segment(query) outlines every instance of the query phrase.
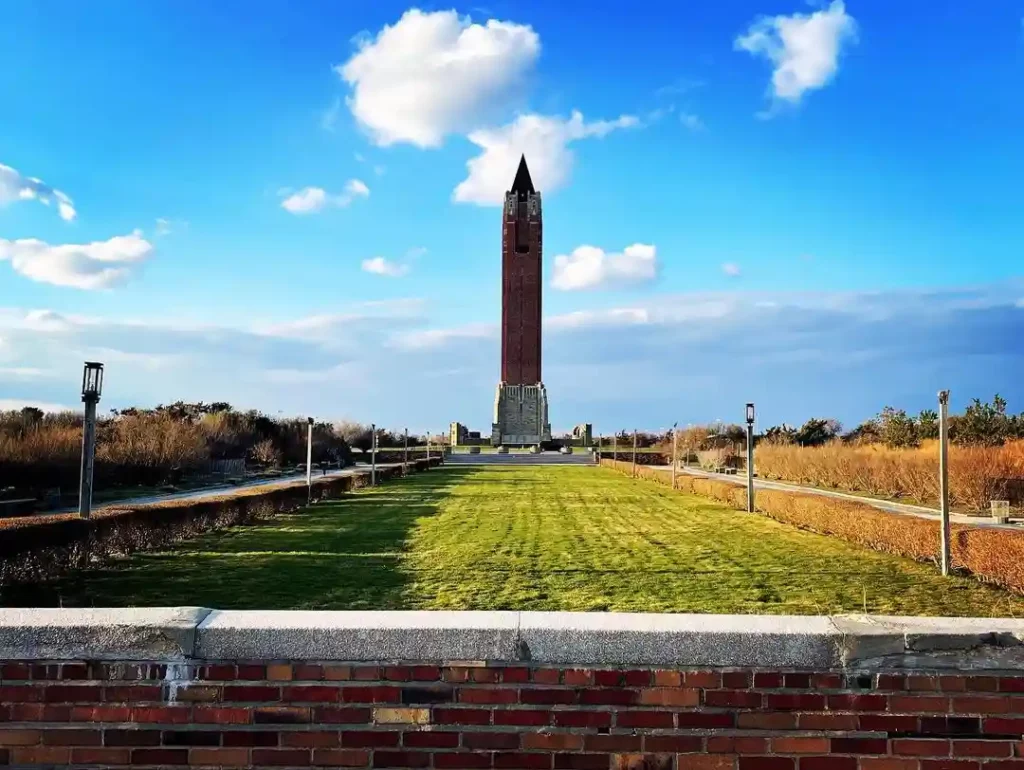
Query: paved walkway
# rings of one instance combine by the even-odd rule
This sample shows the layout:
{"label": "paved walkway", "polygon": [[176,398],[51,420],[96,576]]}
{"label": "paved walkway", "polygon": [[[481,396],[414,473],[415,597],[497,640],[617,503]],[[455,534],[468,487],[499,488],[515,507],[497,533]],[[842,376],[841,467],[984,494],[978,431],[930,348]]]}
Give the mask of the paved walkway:
{"label": "paved walkway", "polygon": [[[863,503],[887,512],[934,520],[940,519],[940,511],[937,509],[862,496],[839,491],[822,489],[783,482],[758,479],[754,479],[755,490],[764,489],[811,494]],[[949,520],[953,523],[969,526],[1017,531],[1024,529],[1020,524],[999,524],[985,517],[952,513]],[[741,474],[734,475],[708,472],[694,468],[681,468],[680,472],[695,476],[724,481],[742,486],[746,486],[746,477]],[[671,466],[657,466],[656,470],[671,473]]]}
{"label": "paved walkway", "polygon": [[[195,501],[232,493],[242,489],[254,487],[278,487],[306,480],[305,472],[272,479],[258,479],[234,485],[224,485],[180,492],[157,494],[105,501],[101,504],[95,505],[94,509],[109,507],[119,507],[127,505],[142,505],[160,503],[170,501]],[[370,469],[370,465],[358,464],[347,468],[330,471],[325,474],[315,470],[313,479],[349,476]],[[78,511],[77,506],[44,512],[38,515],[50,515]],[[397,464],[377,464],[379,469],[389,468]]]}
{"label": "paved walkway", "polygon": [[507,454],[487,453],[474,454],[464,453],[451,453],[445,459],[445,465],[474,466],[485,466],[508,465],[514,466],[541,465],[584,465],[593,466],[596,462],[594,456],[588,452],[579,451],[569,455],[563,455],[558,452],[544,452],[537,454],[511,452]]}

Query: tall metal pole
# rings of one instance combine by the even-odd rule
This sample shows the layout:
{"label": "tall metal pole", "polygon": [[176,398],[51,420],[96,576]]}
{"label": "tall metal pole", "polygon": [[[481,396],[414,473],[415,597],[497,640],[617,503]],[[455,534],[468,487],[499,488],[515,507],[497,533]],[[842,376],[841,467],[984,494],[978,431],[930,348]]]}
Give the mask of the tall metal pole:
{"label": "tall metal pole", "polygon": [[376,486],[376,464],[377,442],[377,433],[375,424],[371,424],[371,486]]}
{"label": "tall metal pole", "polygon": [[92,501],[94,468],[97,398],[90,396],[84,396],[84,413],[79,506],[80,517],[86,519],[90,518]]}
{"label": "tall metal pole", "polygon": [[403,466],[403,475],[408,475],[408,431],[407,427],[404,431],[404,443]]}
{"label": "tall metal pole", "polygon": [[612,457],[613,461],[617,461],[617,432],[614,432],[612,439]]}
{"label": "tall metal pole", "polygon": [[678,447],[677,434],[677,423],[674,423],[672,429],[672,488],[677,489],[677,470],[678,464],[677,451]]}
{"label": "tall metal pole", "polygon": [[430,453],[430,440],[429,429],[426,433],[426,455],[427,465],[429,469]]}
{"label": "tall metal pole", "polygon": [[307,499],[307,507],[311,502],[312,466],[312,448],[314,421],[313,417],[308,417],[307,445],[306,462]]}
{"label": "tall metal pole", "polygon": [[941,571],[943,576],[949,576],[951,569],[950,501],[949,496],[948,463],[948,408],[949,390],[943,390],[938,393],[939,406],[940,470],[941,528]]}
{"label": "tall metal pole", "polygon": [[632,476],[636,478],[637,462],[637,430],[634,428],[633,439],[632,466]]}
{"label": "tall metal pole", "polygon": [[755,510],[754,487],[754,404],[749,402],[746,406],[746,418],[747,428],[746,435],[747,443],[746,452],[747,456],[746,460],[747,468],[747,511],[752,514]]}

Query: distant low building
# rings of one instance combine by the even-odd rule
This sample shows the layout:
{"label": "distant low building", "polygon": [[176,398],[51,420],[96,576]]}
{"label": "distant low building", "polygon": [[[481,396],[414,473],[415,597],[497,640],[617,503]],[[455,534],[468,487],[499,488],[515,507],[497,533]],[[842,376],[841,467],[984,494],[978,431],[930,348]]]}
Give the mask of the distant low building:
{"label": "distant low building", "polygon": [[593,441],[592,424],[588,423],[583,423],[575,426],[572,430],[572,442],[574,446],[589,447],[593,445]]}
{"label": "distant low building", "polygon": [[490,436],[482,437],[480,431],[471,431],[464,425],[458,422],[451,422],[449,432],[449,442],[450,446],[480,446],[490,443]]}

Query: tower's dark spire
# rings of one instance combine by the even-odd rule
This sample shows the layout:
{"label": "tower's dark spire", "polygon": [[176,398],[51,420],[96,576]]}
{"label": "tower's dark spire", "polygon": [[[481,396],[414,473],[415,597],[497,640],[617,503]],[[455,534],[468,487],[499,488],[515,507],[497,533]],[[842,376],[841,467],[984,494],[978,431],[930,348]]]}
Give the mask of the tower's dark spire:
{"label": "tower's dark spire", "polygon": [[521,159],[510,191],[518,193],[519,198],[525,198],[528,193],[534,193],[535,191],[525,159],[525,155],[521,155]]}

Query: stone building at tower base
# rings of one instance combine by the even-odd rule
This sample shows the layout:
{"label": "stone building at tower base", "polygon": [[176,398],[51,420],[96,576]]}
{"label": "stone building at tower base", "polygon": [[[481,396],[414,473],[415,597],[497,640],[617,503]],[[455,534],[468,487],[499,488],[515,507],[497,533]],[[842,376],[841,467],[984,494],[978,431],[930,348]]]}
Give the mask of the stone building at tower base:
{"label": "stone building at tower base", "polygon": [[516,385],[500,383],[496,390],[491,442],[493,446],[521,446],[538,445],[551,440],[551,429],[548,420],[548,402],[545,387],[541,382],[535,385]]}

